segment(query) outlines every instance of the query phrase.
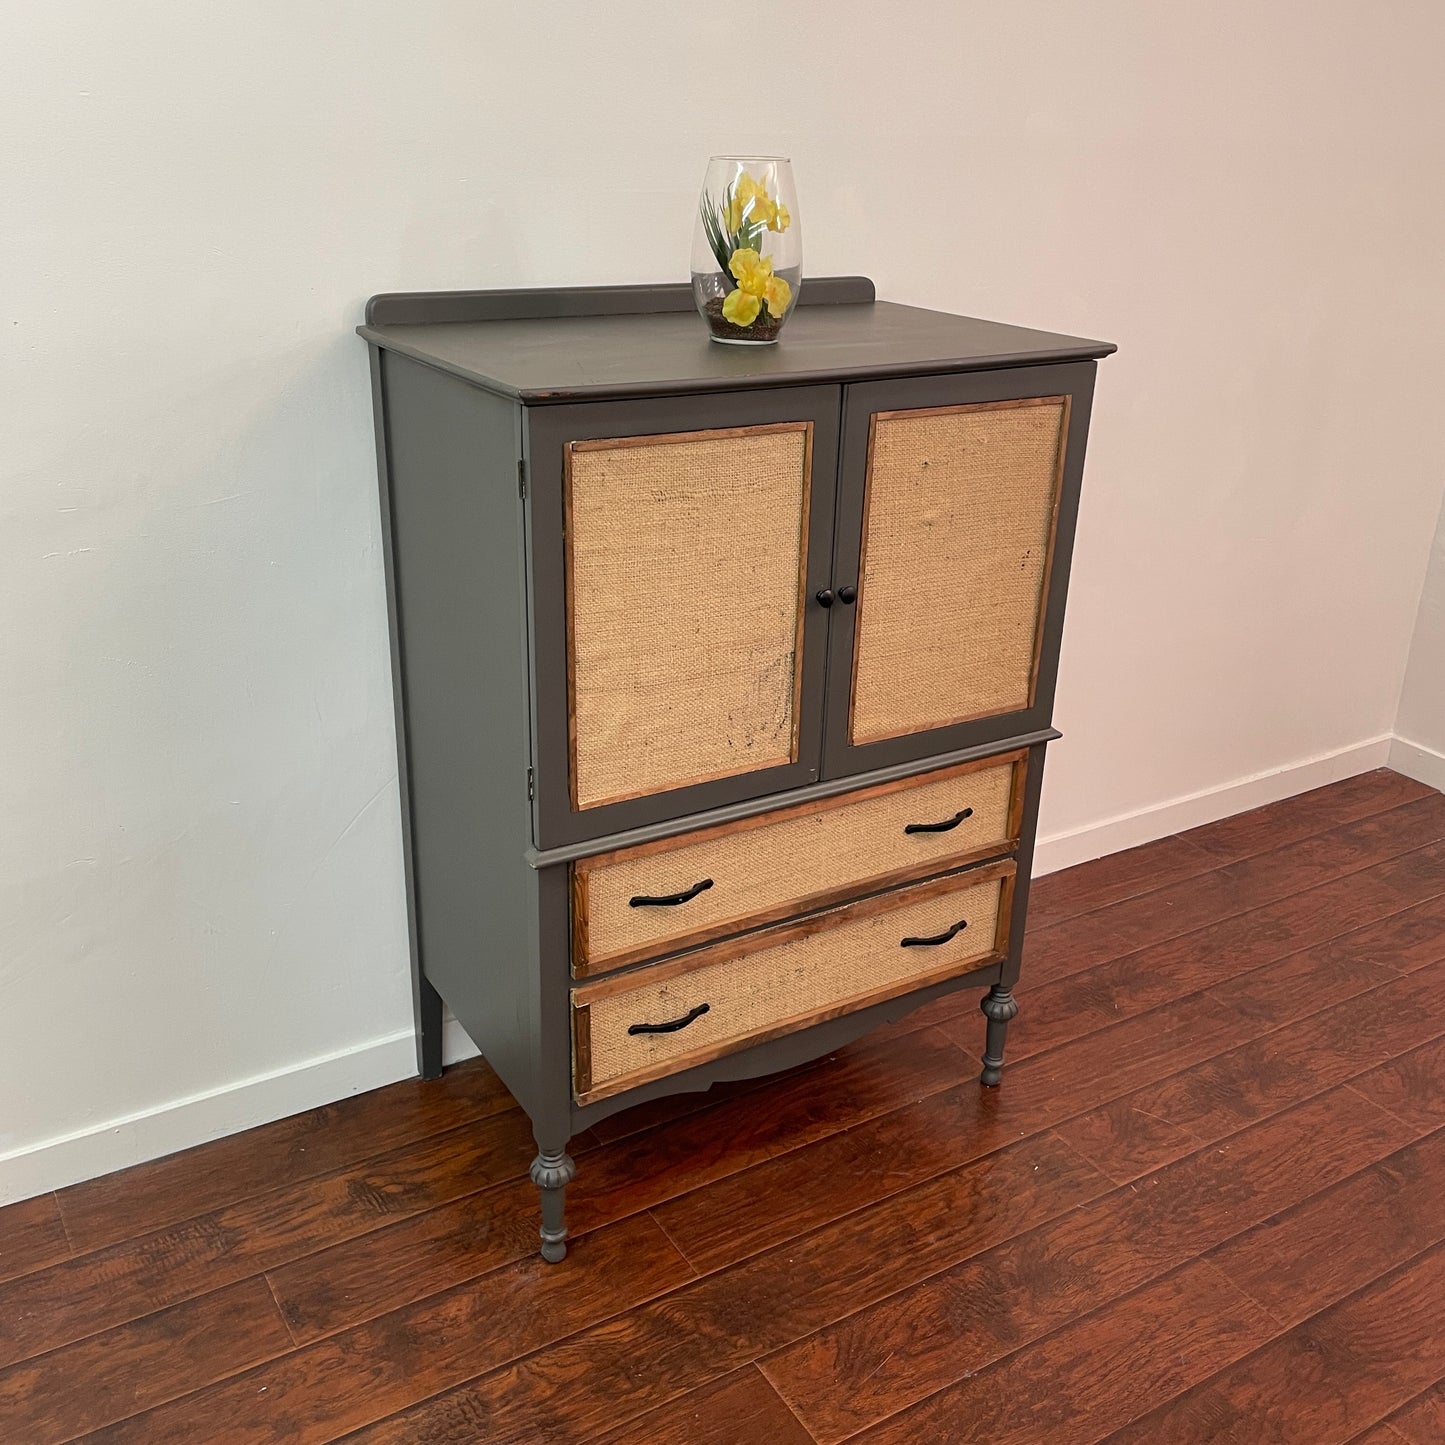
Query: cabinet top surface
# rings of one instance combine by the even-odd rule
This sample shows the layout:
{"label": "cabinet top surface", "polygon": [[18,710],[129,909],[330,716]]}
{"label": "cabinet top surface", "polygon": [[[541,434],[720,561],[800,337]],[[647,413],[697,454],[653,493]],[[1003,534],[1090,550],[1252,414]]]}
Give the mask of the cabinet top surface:
{"label": "cabinet top surface", "polygon": [[[774,346],[737,346],[714,343],[692,305],[690,287],[600,288],[567,292],[455,293],[373,298],[361,335],[373,344],[414,358],[528,404],[853,381],[900,375],[976,370],[1097,358],[1115,351],[1113,344],[886,302],[846,299],[873,290],[862,278],[827,278],[817,283],[818,294],[841,299],[813,305],[804,300]],[[544,314],[573,305],[585,310],[590,305],[607,307],[612,314]],[[616,311],[634,302],[640,309]]]}

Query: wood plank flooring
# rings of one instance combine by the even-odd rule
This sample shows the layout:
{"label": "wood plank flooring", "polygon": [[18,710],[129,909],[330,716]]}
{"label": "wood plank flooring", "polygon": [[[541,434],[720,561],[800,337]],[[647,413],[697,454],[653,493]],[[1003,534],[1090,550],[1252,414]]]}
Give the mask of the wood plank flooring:
{"label": "wood plank flooring", "polygon": [[0,1441],[21,1445],[88,1439],[139,1443],[388,1441],[399,1444],[832,1445],[836,1442],[1203,1442],[1418,1445],[1445,1440],[1445,797],[1383,770],[1038,881],[1003,1088],[976,1085],[983,1030],[974,993],[938,1001],[834,1055],[783,1076],[639,1107],[574,1140],[573,1252],[556,1268],[538,1260],[529,1127],[486,1064],[473,1060],[431,1084],[407,1082],[0,1211]]}

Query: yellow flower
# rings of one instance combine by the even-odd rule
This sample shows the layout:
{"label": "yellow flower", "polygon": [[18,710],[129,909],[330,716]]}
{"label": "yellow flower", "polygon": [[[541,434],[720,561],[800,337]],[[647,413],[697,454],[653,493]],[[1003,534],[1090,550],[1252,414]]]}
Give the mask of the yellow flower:
{"label": "yellow flower", "polygon": [[778,214],[778,207],[768,195],[765,182],[753,178],[745,172],[738,179],[727,208],[727,227],[730,232],[737,232],[745,219],[757,224],[773,226]]}
{"label": "yellow flower", "polygon": [[742,291],[756,297],[762,297],[772,276],[773,266],[771,259],[762,257],[757,250],[750,248],[741,248],[733,252],[728,269],[737,280]]}
{"label": "yellow flower", "polygon": [[783,277],[771,276],[767,281],[764,293],[770,315],[778,319],[785,313],[791,301],[791,287]]}
{"label": "yellow flower", "polygon": [[724,300],[722,310],[723,317],[737,327],[747,327],[757,318],[761,305],[760,298],[736,288]]}
{"label": "yellow flower", "polygon": [[783,203],[779,202],[773,206],[773,213],[767,222],[768,228],[776,232],[781,232],[786,230],[790,224],[791,218],[787,208]]}

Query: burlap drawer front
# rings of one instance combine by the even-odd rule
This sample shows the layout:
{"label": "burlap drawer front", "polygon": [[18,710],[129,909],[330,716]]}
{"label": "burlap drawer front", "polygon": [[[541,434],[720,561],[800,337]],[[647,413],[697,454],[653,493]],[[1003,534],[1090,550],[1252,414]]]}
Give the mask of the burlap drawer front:
{"label": "burlap drawer front", "polygon": [[[783,918],[876,888],[883,888],[963,862],[1003,854],[1014,848],[1024,754],[1011,754],[983,765],[968,764],[693,834],[583,861],[575,864],[573,970],[581,976]],[[633,899],[685,898],[679,903],[632,903]],[[945,826],[938,831],[905,831],[912,825]]]}
{"label": "burlap drawer front", "polygon": [[799,422],[720,431],[572,443],[566,454],[566,534],[572,801],[580,809],[791,762],[797,757],[797,719],[811,423]]}
{"label": "burlap drawer front", "polygon": [[[578,989],[574,994],[574,1084],[579,1102],[588,1102],[755,1043],[967,971],[1004,951],[1006,925],[1000,906],[1013,865],[992,865],[863,901],[699,954],[691,965],[675,960]],[[691,1023],[670,1033],[629,1033],[633,1025],[670,1023],[696,1013]],[[952,933],[946,942],[903,946],[903,939],[934,939]]]}
{"label": "burlap drawer front", "polygon": [[1025,708],[1031,703],[1067,423],[1068,398],[1050,398],[878,414],[872,420],[850,718],[850,741],[865,743]]}

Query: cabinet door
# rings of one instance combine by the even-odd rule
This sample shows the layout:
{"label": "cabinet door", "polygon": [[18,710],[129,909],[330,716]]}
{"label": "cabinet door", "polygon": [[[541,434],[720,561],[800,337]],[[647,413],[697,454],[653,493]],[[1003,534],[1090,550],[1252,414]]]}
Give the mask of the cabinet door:
{"label": "cabinet door", "polygon": [[1090,363],[863,384],[847,387],[834,589],[853,604],[833,609],[826,770],[831,776],[1002,739],[1048,725],[1094,368]]}
{"label": "cabinet door", "polygon": [[535,408],[527,412],[537,679],[538,829],[544,847],[588,838],[814,781],[820,772],[827,613],[808,599],[825,586],[830,571],[840,395],[836,388],[801,388],[761,393]]}

